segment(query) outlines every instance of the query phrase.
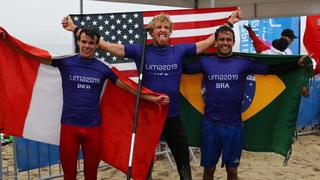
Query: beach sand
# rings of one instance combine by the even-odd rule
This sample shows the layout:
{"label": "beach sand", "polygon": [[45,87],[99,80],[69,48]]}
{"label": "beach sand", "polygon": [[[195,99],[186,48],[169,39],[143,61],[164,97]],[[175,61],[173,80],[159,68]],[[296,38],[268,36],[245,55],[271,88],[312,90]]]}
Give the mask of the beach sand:
{"label": "beach sand", "polygon": [[[240,166],[238,170],[239,180],[312,180],[316,180],[320,179],[320,133],[310,135],[298,136],[298,138],[292,146],[293,150],[292,154],[287,166],[283,166],[284,157],[273,153],[260,153],[243,151],[243,153]],[[179,178],[177,171],[173,170],[169,162],[165,157],[161,160],[157,160],[154,167],[153,176],[153,180],[178,180]],[[203,169],[200,165],[200,154],[197,149],[195,153],[197,162],[191,161],[193,179],[198,180],[202,179],[202,173]],[[99,179],[125,179],[127,177],[113,169],[105,169],[99,173]],[[220,161],[216,172],[215,179],[226,179],[225,169],[220,167]]]}
{"label": "beach sand", "polygon": [[[293,151],[287,166],[283,166],[284,157],[273,153],[260,153],[243,151],[241,162],[238,172],[239,180],[297,180],[316,180],[320,179],[320,132],[314,134],[299,136],[293,145]],[[179,178],[177,171],[172,168],[167,158],[161,155],[157,159],[153,172],[153,180],[178,180]],[[104,167],[99,169],[98,180],[105,180],[109,179],[120,180],[126,179],[126,176],[121,172],[111,167]],[[6,167],[10,164],[12,164],[12,145],[7,145],[3,147],[2,157],[3,155],[4,179],[13,179],[13,166],[9,165],[9,176],[6,175]],[[191,160],[193,180],[198,180],[202,179],[202,173],[203,169],[200,165],[200,153],[198,148],[194,150],[197,162]],[[215,179],[226,179],[225,169],[220,167],[220,161],[215,174]],[[37,179],[38,170],[29,174],[30,179]],[[19,179],[27,179],[28,175],[25,173],[19,173]],[[59,167],[56,166],[52,168],[53,173],[59,171]],[[82,173],[79,173],[78,178],[80,180],[84,179]],[[43,172],[48,173],[48,169],[43,169]],[[42,173],[42,177],[49,176]],[[55,178],[58,180],[62,180],[64,178]]]}

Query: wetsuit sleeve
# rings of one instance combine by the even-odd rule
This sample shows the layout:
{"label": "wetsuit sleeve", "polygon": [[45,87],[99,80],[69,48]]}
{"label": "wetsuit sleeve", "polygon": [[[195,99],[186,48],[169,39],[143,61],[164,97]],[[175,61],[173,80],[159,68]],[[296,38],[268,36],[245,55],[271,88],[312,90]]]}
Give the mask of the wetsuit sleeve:
{"label": "wetsuit sleeve", "polygon": [[285,63],[273,65],[269,65],[267,72],[267,74],[280,74],[285,73],[292,70],[300,68],[300,66],[296,63],[298,62],[287,62],[289,63]]}
{"label": "wetsuit sleeve", "polygon": [[142,50],[142,46],[140,46],[136,44],[127,44],[129,45],[124,45],[125,57],[130,58],[135,58],[133,59],[137,58],[137,55],[141,54]]}
{"label": "wetsuit sleeve", "polygon": [[194,43],[190,44],[185,44],[185,50],[187,55],[189,56],[193,56],[197,55],[197,51],[196,44]]}
{"label": "wetsuit sleeve", "polygon": [[263,75],[267,74],[268,67],[269,66],[255,61],[251,61],[251,62],[248,69],[248,73],[251,74],[249,73],[259,74],[263,74]]}
{"label": "wetsuit sleeve", "polygon": [[198,60],[194,62],[189,64],[184,64],[183,67],[183,73],[192,74],[194,74],[202,72],[201,60]]}
{"label": "wetsuit sleeve", "polygon": [[139,69],[141,63],[141,59],[142,47],[143,49],[142,45],[136,44],[128,44],[130,45],[126,45],[124,46],[125,56],[126,58],[130,58],[134,59],[134,61],[136,65],[137,69]]}
{"label": "wetsuit sleeve", "polygon": [[109,79],[115,84],[118,78],[114,72],[110,69],[108,67],[108,77],[107,75],[108,79]]}
{"label": "wetsuit sleeve", "polygon": [[52,59],[52,61],[51,66],[56,67],[57,67],[61,66],[63,59]]}

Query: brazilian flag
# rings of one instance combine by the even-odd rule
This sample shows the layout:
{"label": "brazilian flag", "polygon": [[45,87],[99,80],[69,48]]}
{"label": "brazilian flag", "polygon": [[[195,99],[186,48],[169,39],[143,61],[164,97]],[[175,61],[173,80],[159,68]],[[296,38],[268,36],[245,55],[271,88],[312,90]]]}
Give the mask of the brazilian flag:
{"label": "brazilian flag", "polygon": [[[273,152],[285,156],[287,161],[291,153],[291,146],[295,134],[296,126],[296,121],[299,109],[301,95],[300,90],[302,85],[307,86],[308,81],[312,74],[312,70],[309,65],[312,64],[311,58],[307,57],[306,68],[299,68],[283,74],[275,75],[248,75],[246,82],[246,88],[243,99],[242,110],[242,117],[244,129],[244,149],[249,151],[262,152]],[[187,134],[188,140],[190,146],[200,146],[201,121],[204,111],[204,104],[201,91],[202,83],[202,74],[188,75],[183,74],[180,87],[180,96],[181,116],[184,128]],[[237,53],[235,55],[251,58],[256,61],[269,65],[296,61],[302,56],[285,56]],[[188,59],[190,61],[195,60],[200,57]]]}

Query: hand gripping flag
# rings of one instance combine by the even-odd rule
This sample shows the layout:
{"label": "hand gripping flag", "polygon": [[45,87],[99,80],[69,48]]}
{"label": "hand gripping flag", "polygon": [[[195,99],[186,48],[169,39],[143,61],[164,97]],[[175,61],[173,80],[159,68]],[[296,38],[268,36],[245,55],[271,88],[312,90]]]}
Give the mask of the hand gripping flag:
{"label": "hand gripping flag", "polygon": [[[0,97],[1,101],[0,112],[0,124],[1,132],[42,142],[54,144],[59,144],[60,120],[62,109],[62,94],[61,79],[58,69],[40,63],[34,58],[44,58],[51,59],[51,55],[46,51],[24,43],[13,37],[0,27],[0,84],[1,90]],[[131,133],[133,121],[135,99],[134,95],[117,87],[108,80],[101,101],[102,129],[102,152],[104,161],[118,169],[126,173],[129,156]],[[149,166],[154,154],[168,111],[168,107],[157,105],[142,99],[140,107],[138,124],[136,136],[136,144],[134,153],[132,175],[136,179],[145,179]],[[110,67],[120,79],[131,87],[136,88],[136,84],[124,76],[116,68]],[[142,93],[157,94],[143,87]]]}

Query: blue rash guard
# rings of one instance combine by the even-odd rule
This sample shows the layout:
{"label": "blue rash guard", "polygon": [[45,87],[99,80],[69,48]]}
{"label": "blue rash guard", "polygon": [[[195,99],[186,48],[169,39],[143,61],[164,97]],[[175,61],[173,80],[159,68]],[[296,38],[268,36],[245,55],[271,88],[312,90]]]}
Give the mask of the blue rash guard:
{"label": "blue rash guard", "polygon": [[91,127],[100,125],[101,120],[99,111],[100,97],[104,83],[107,78],[111,80],[114,84],[117,80],[116,76],[109,67],[95,58],[89,59],[85,59],[78,55],[73,56],[61,59],[53,59],[52,66],[59,68],[61,75],[62,79],[63,99],[63,108],[61,120],[61,124]]}
{"label": "blue rash guard", "polygon": [[[156,92],[163,93],[167,94],[170,98],[170,106],[169,113],[168,117],[176,116],[180,114],[179,109],[179,89],[182,71],[182,64],[185,57],[189,55],[196,55],[196,44],[181,44],[179,45],[158,47],[153,45],[151,47],[147,47],[145,59],[145,64],[143,70],[143,74],[142,85]],[[142,45],[135,44],[133,45],[125,45],[125,56],[129,58],[133,58],[136,63],[137,69],[139,69],[141,62]]]}
{"label": "blue rash guard", "polygon": [[204,83],[206,87],[205,110],[205,118],[211,121],[216,125],[231,126],[241,126],[242,123],[241,118],[241,104],[244,90],[245,86],[245,82],[247,75],[251,73],[258,74],[267,74],[268,66],[256,62],[249,59],[235,56],[224,58],[216,56],[210,57],[205,57],[191,64],[185,65],[185,71],[188,73],[200,73],[200,72],[204,74]]}

